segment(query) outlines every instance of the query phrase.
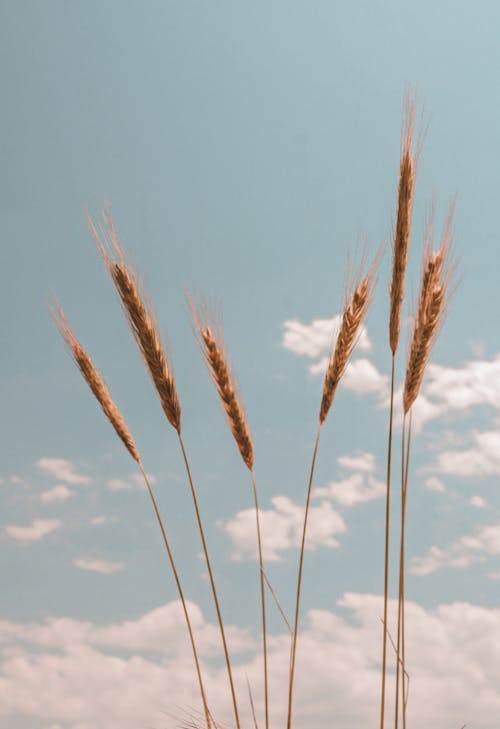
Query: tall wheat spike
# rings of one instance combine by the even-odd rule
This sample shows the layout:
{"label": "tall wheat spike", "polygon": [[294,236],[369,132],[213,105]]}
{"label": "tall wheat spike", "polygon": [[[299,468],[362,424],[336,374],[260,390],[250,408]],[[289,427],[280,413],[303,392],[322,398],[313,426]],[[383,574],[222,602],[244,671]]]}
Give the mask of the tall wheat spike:
{"label": "tall wheat spike", "polygon": [[391,474],[395,376],[395,358],[399,341],[401,322],[401,313],[404,296],[406,271],[411,233],[413,203],[415,191],[416,168],[419,149],[419,141],[415,152],[413,148],[413,140],[415,127],[416,101],[407,90],[405,101],[405,117],[401,144],[396,223],[393,240],[392,275],[390,291],[389,340],[391,352],[391,371],[390,404],[386,481],[384,564],[384,592],[381,683],[380,729],[384,729],[387,650],[387,629],[390,529]]}
{"label": "tall wheat spike", "polygon": [[346,369],[360,333],[360,327],[366,316],[372,298],[375,279],[375,272],[380,259],[381,249],[379,249],[370,268],[365,276],[359,274],[353,288],[352,294],[346,296],[342,318],[334,347],[326,371],[320,408],[318,429],[314,446],[306,497],[299,561],[290,663],[287,720],[287,729],[291,729],[292,723],[293,692],[298,631],[303,565],[307,526],[314,471],[321,432],[334,398],[339,383]]}
{"label": "tall wheat spike", "polygon": [[49,308],[53,319],[81,373],[115,431],[138,466],[148,491],[162,536],[164,544],[174,576],[186,623],[191,644],[206,722],[207,729],[211,729],[212,723],[208,707],[194,635],[183,591],[174,558],[155,496],[134,440],[119,409],[113,400],[107,386],[95,367],[90,357],[78,341],[67,320],[61,307],[57,303]]}
{"label": "tall wheat spike", "polygon": [[[411,408],[418,396],[431,350],[442,325],[447,306],[450,282],[454,267],[450,261],[450,257],[454,203],[450,206],[440,247],[434,254],[432,250],[432,219],[427,228],[419,296],[407,364],[403,393],[402,469],[401,490],[401,527],[399,569],[398,610],[396,687],[395,700],[395,729],[397,729],[399,716],[399,683],[400,673],[404,676],[406,668],[405,661],[405,535],[406,506],[411,438]],[[403,729],[406,729],[406,702],[403,682]],[[405,446],[405,419],[410,413],[410,424]]]}
{"label": "tall wheat spike", "polygon": [[191,309],[199,345],[222,404],[226,420],[232,433],[244,462],[251,474],[255,512],[259,566],[262,622],[264,679],[265,727],[269,728],[269,706],[267,640],[264,570],[258,496],[254,468],[254,455],[253,442],[242,401],[229,362],[220,325],[215,323],[209,314],[207,305],[196,305],[188,292],[187,299]]}

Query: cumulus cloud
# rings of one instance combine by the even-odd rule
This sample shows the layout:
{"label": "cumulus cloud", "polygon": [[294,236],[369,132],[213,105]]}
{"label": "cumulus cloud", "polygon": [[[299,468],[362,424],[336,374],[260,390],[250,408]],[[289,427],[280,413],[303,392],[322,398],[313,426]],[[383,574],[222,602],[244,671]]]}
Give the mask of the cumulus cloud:
{"label": "cumulus cloud", "polygon": [[482,561],[488,556],[500,556],[500,521],[495,524],[478,527],[474,535],[465,535],[444,548],[432,545],[425,556],[413,558],[409,572],[418,575],[428,575],[440,570],[450,568],[464,568],[475,562]]}
{"label": "cumulus cloud", "polygon": [[117,492],[125,490],[129,490],[133,487],[129,482],[123,479],[117,478],[112,479],[108,480],[107,484],[110,490]]}
{"label": "cumulus cloud", "polygon": [[36,466],[43,472],[65,483],[74,485],[91,483],[92,479],[90,477],[83,475],[77,473],[73,464],[68,460],[60,458],[55,458],[43,457],[37,461]]}
{"label": "cumulus cloud", "polygon": [[470,501],[469,503],[476,508],[478,508],[483,509],[487,507],[487,502],[484,498],[477,495],[470,497]]}
{"label": "cumulus cloud", "polygon": [[313,493],[315,497],[323,497],[331,499],[346,507],[351,507],[360,503],[371,501],[380,498],[384,496],[386,492],[386,484],[370,474],[362,473],[355,473],[346,478],[331,482],[324,487],[319,487],[315,489]]}
{"label": "cumulus cloud", "polygon": [[73,491],[63,484],[55,486],[52,488],[42,492],[40,495],[40,500],[44,503],[64,502],[74,495],[74,491]]}
{"label": "cumulus cloud", "polygon": [[435,476],[431,476],[425,480],[424,484],[425,488],[431,491],[442,493],[446,492],[446,488],[442,480]]}
{"label": "cumulus cloud", "polygon": [[[264,559],[268,561],[281,561],[283,551],[300,546],[303,525],[304,509],[303,504],[299,505],[286,496],[276,496],[271,499],[272,509],[260,510],[263,551]],[[339,544],[336,535],[346,532],[346,526],[340,514],[334,510],[328,501],[322,501],[319,506],[310,507],[306,548],[312,550],[322,547],[337,548]],[[225,522],[219,522],[219,526],[229,535],[233,543],[234,549],[232,556],[233,560],[239,560],[257,557],[255,509],[241,510],[232,518]]]}
{"label": "cumulus cloud", "polygon": [[471,443],[469,447],[445,450],[439,454],[432,469],[441,473],[465,477],[481,477],[495,475],[500,475],[500,430],[491,430],[487,431],[472,431],[469,436]]}
{"label": "cumulus cloud", "polygon": [[38,541],[44,537],[62,527],[63,523],[60,519],[34,519],[28,526],[8,525],[4,528],[7,535],[16,540],[20,541],[29,542]]}
{"label": "cumulus cloud", "polygon": [[110,575],[123,570],[125,566],[123,562],[117,562],[95,559],[80,559],[75,559],[72,564],[77,568],[105,575]]}
{"label": "cumulus cloud", "polygon": [[[171,729],[179,724],[185,712],[199,711],[200,706],[192,659],[179,604],[172,602],[135,619],[102,626],[86,621],[53,618],[42,623],[0,622],[0,713],[8,723],[10,718],[24,716],[28,721],[77,729],[135,729],[139,726],[159,726]],[[474,725],[475,729],[493,729],[492,718],[500,715],[500,644],[491,637],[500,634],[500,610],[461,603],[441,605],[429,610],[409,601],[406,606],[407,641],[406,651],[412,677],[407,721],[413,726],[451,726]],[[298,648],[294,712],[296,729],[322,729],[333,715],[342,729],[355,729],[372,724],[379,706],[380,616],[382,601],[380,596],[348,593],[339,601],[338,610],[310,610],[303,618]],[[231,706],[224,666],[208,660],[220,649],[216,625],[207,621],[196,604],[187,604],[200,650],[201,666],[212,713],[221,721],[231,723]],[[258,717],[263,713],[260,643],[247,632],[229,625],[228,630],[233,657],[235,685],[240,701],[243,727],[252,725],[246,690],[246,675],[253,686]],[[272,726],[284,725],[290,640],[284,632],[269,635],[269,665]],[[396,604],[389,603],[389,624],[394,634]]]}
{"label": "cumulus cloud", "polygon": [[368,452],[361,452],[354,455],[346,455],[338,457],[338,464],[343,468],[356,471],[370,473],[376,471],[376,465],[375,454]]}

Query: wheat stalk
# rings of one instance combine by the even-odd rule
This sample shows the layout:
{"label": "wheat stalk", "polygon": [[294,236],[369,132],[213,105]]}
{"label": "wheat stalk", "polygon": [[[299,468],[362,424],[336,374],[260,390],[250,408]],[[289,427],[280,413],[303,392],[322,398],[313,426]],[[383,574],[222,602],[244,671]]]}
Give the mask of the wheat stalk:
{"label": "wheat stalk", "polygon": [[[450,261],[454,202],[450,206],[440,246],[436,252],[432,252],[432,218],[427,227],[419,296],[412,337],[408,357],[403,393],[402,469],[401,486],[401,526],[399,572],[397,658],[395,707],[395,729],[398,725],[399,705],[399,673],[405,674],[405,534],[406,504],[411,446],[411,409],[419,393],[431,350],[442,325],[447,306],[450,282],[454,267]],[[406,729],[406,711],[405,688],[403,682],[403,729]],[[410,416],[410,425],[405,447],[405,423],[408,412]]]}
{"label": "wheat stalk", "polygon": [[352,295],[346,297],[341,323],[333,352],[330,357],[325,377],[319,415],[319,424],[313,451],[305,505],[299,561],[296,595],[295,612],[291,650],[289,680],[287,724],[287,729],[291,729],[292,720],[293,691],[300,605],[303,565],[307,526],[315,465],[322,428],[332,404],[337,387],[345,371],[358,338],[361,325],[367,313],[372,297],[375,280],[375,273],[380,257],[381,249],[379,249],[370,268],[364,277],[358,274]]}
{"label": "wheat stalk", "polygon": [[212,724],[201,673],[198,654],[188,610],[174,558],[155,496],[148,477],[133,438],[118,407],[113,400],[109,391],[103,379],[99,374],[90,357],[80,344],[70,326],[60,305],[56,302],[55,306],[50,306],[50,312],[77,365],[89,387],[101,406],[106,416],[111,423],[116,433],[138,465],[148,491],[155,513],[173,573],[184,614],[192,648],[197,676],[204,710],[207,729],[211,729]]}
{"label": "wheat stalk", "polygon": [[392,275],[390,291],[389,338],[391,353],[391,376],[388,444],[386,478],[385,530],[384,557],[384,595],[383,618],[381,689],[380,716],[380,729],[384,729],[387,646],[387,628],[389,561],[391,479],[393,423],[395,378],[395,358],[399,340],[402,304],[404,298],[405,280],[411,231],[413,202],[415,190],[416,166],[419,144],[416,153],[412,152],[416,109],[416,100],[407,92],[405,102],[406,106],[401,145],[396,224],[393,240]]}
{"label": "wheat stalk", "polygon": [[256,521],[261,601],[264,677],[265,726],[269,728],[269,702],[265,592],[265,581],[259,506],[254,469],[254,459],[253,442],[242,401],[229,362],[220,325],[214,324],[209,315],[206,304],[196,305],[188,291],[186,295],[192,313],[198,342],[223,407],[224,414],[244,462],[251,474]]}

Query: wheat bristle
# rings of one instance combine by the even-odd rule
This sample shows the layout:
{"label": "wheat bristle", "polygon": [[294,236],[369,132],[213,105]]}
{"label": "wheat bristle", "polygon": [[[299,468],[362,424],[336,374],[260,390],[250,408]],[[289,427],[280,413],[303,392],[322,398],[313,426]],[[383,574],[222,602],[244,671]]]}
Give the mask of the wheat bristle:
{"label": "wheat bristle", "polygon": [[90,357],[78,341],[71,328],[60,306],[50,307],[51,314],[57,326],[71,353],[74,360],[92,392],[100,404],[102,409],[119,437],[135,461],[140,464],[140,457],[134,440],[121,413],[112,398],[107,386],[95,367]]}
{"label": "wheat bristle", "polygon": [[109,209],[102,212],[102,221],[98,229],[88,215],[90,230],[105,263],[114,284],[135,340],[157,392],[164,413],[171,425],[180,433],[181,425],[181,410],[174,379],[172,366],[165,353],[157,321],[144,291],[144,286],[138,273],[126,259]]}
{"label": "wheat bristle", "polygon": [[200,341],[200,345],[207,365],[223,406],[226,418],[243,460],[247,467],[252,471],[254,460],[253,443],[245,412],[230,366],[223,341],[222,334],[209,324],[206,311],[202,314],[196,308],[191,298],[187,295]]}
{"label": "wheat bristle", "polygon": [[373,280],[373,266],[372,269],[355,289],[351,301],[345,305],[341,323],[334,350],[329,361],[325,377],[319,419],[321,425],[325,420],[330,408],[338,385],[345,371],[359,334],[360,326],[366,314],[371,298],[371,292]]}
{"label": "wheat bristle", "polygon": [[412,213],[415,185],[416,154],[412,154],[412,148],[415,118],[415,100],[407,97],[406,103],[407,107],[401,154],[396,225],[393,243],[393,258],[392,277],[390,291],[389,335],[391,351],[395,354],[399,341],[401,321],[401,312],[404,295],[405,277],[408,259],[408,253],[411,231]]}

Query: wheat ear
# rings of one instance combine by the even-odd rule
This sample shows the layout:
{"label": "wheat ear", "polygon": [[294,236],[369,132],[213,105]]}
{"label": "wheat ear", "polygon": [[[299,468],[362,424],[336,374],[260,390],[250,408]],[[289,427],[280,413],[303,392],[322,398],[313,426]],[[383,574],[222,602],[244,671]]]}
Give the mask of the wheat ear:
{"label": "wheat ear", "polygon": [[400,331],[401,311],[404,294],[404,286],[411,230],[413,201],[414,197],[417,154],[412,151],[415,122],[416,101],[407,94],[406,99],[406,115],[401,147],[400,170],[398,189],[397,217],[393,242],[393,254],[392,277],[390,291],[389,335],[391,351],[394,355],[398,346]]}
{"label": "wheat ear", "polygon": [[265,722],[266,729],[269,727],[269,706],[267,640],[264,570],[259,506],[254,469],[254,458],[253,443],[245,412],[229,362],[220,326],[210,322],[207,305],[196,306],[190,294],[186,293],[193,317],[199,345],[222,404],[226,419],[244,462],[251,474],[256,521],[256,526],[260,580],[263,646]]}
{"label": "wheat ear", "polygon": [[320,426],[325,421],[331,406],[336,390],[348,364],[359,335],[361,325],[367,313],[373,291],[374,274],[377,258],[366,276],[356,284],[351,299],[346,300],[339,330],[334,350],[330,357],[325,377],[319,416]]}
{"label": "wheat ear", "polygon": [[346,369],[360,333],[360,327],[366,315],[372,298],[375,281],[375,273],[380,259],[381,249],[379,249],[370,268],[364,277],[360,273],[353,287],[354,291],[351,296],[346,296],[342,318],[333,353],[330,357],[325,377],[319,415],[319,424],[313,451],[307,491],[299,559],[294,620],[290,662],[287,722],[287,729],[291,729],[292,721],[293,691],[301,593],[303,566],[307,527],[314,472],[317,454],[322,428],[332,404],[337,387]]}
{"label": "wheat ear", "polygon": [[140,463],[140,456],[134,440],[121,413],[113,400],[106,384],[95,367],[90,357],[77,340],[68,322],[60,305],[56,302],[54,306],[49,306],[51,315],[71,354],[81,373],[115,431],[118,436],[136,463]]}
{"label": "wheat ear", "polygon": [[408,358],[403,393],[403,412],[407,414],[418,395],[431,349],[442,324],[447,304],[447,296],[453,267],[450,261],[450,255],[452,231],[453,204],[449,211],[440,247],[436,252],[432,252],[430,248],[431,234],[427,233],[427,243],[425,248],[421,279],[421,283],[414,326]]}
{"label": "wheat ear", "polygon": [[56,303],[54,307],[49,307],[52,316],[76,363],[89,387],[101,406],[106,416],[111,423],[116,433],[138,465],[148,491],[160,529],[166,550],[173,573],[184,614],[192,648],[200,691],[206,720],[207,729],[211,729],[212,724],[209,711],[192,627],[185,599],[177,569],[157,502],[149,480],[133,438],[118,407],[114,402],[104,381],[93,364],[90,357],[80,344],[73,332],[60,306]]}
{"label": "wheat ear", "polygon": [[180,433],[181,425],[181,410],[176,388],[172,364],[165,353],[156,316],[148,299],[141,279],[138,273],[127,260],[112,218],[109,207],[102,211],[99,221],[95,224],[87,213],[87,217],[90,231],[112,279],[135,340],[158,394],[162,408],[171,425]]}

